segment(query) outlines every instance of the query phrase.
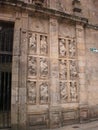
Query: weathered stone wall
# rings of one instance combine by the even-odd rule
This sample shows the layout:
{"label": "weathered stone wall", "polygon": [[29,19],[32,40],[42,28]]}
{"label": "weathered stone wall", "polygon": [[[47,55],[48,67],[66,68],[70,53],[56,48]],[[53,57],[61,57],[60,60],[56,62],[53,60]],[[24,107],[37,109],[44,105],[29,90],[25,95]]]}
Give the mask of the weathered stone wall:
{"label": "weathered stone wall", "polygon": [[[6,8],[2,8],[0,11],[0,20],[14,22],[13,60],[12,73],[12,84],[11,121],[12,130],[25,130],[28,126],[30,130],[40,128],[44,129],[49,128],[55,128],[60,127],[67,124],[71,124],[77,122],[81,122],[89,120],[90,118],[95,119],[98,117],[98,100],[98,94],[97,87],[98,83],[97,78],[98,74],[97,59],[97,53],[91,52],[89,48],[97,48],[98,50],[97,39],[98,31],[92,28],[88,27],[88,23],[85,24],[80,21],[71,18],[69,19],[61,16],[57,17],[53,14],[50,17],[49,13],[43,15],[41,11],[30,10],[28,11],[20,8],[20,6],[14,9],[15,8],[9,6]],[[92,1],[87,1],[81,2],[83,11],[79,16],[85,16],[91,23],[96,24],[97,18],[93,15],[94,4],[90,3]],[[62,0],[60,5],[60,1],[56,1],[50,0],[50,8],[69,13],[73,14],[72,11],[72,5],[71,1],[67,0],[66,2]],[[84,7],[88,3],[87,9]],[[98,10],[94,9],[95,13]]]}
{"label": "weathered stone wall", "polygon": [[86,32],[86,39],[85,37],[86,45],[86,83],[88,98],[88,104],[90,109],[89,113],[90,111],[90,118],[98,118],[98,108],[97,110],[98,106],[98,87],[97,89],[98,83],[98,68],[97,64],[98,52],[94,52],[89,49],[94,48],[98,49],[98,43],[97,45],[98,39],[97,34],[98,36],[98,31],[96,30],[90,29],[86,29],[85,34]]}

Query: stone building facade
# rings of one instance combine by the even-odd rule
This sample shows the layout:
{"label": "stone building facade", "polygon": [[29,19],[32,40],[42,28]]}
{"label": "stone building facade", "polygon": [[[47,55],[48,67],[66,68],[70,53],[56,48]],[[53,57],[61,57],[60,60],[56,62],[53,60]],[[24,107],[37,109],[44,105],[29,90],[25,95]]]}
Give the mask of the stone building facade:
{"label": "stone building facade", "polygon": [[[52,128],[56,128],[61,127],[68,124],[85,122],[98,119],[98,64],[97,66],[98,55],[97,51],[98,47],[98,8],[98,1],[96,0],[34,0],[0,0],[0,36],[2,31],[2,27],[8,25],[13,28],[13,33],[12,66],[11,72],[12,76],[11,83],[11,101],[10,116],[7,118],[10,118],[10,125],[12,130],[31,130]],[[3,119],[0,115],[1,122],[0,126],[5,128]],[[0,48],[0,54],[4,54]],[[4,66],[0,59],[0,64]],[[0,109],[1,113],[2,113],[4,109]],[[1,68],[0,74],[2,70]]]}

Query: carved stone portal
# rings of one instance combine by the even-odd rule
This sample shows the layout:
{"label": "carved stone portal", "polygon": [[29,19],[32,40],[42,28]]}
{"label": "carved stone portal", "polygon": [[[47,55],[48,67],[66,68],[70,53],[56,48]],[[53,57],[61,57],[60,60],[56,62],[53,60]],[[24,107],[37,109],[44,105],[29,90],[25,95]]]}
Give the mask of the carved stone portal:
{"label": "carved stone portal", "polygon": [[48,92],[49,94],[48,90],[49,92],[48,87],[48,83],[47,82],[44,82],[40,83],[39,87],[40,85],[40,102],[41,104],[45,104],[48,103],[49,96]]}
{"label": "carved stone portal", "polygon": [[67,65],[66,60],[62,60],[64,59],[60,60],[59,61],[59,75],[60,79],[67,79]]}
{"label": "carved stone portal", "polygon": [[36,57],[30,56],[28,58],[28,77],[32,77],[31,78],[36,76],[37,74],[37,61]]}
{"label": "carved stone portal", "polygon": [[48,49],[47,36],[41,35],[40,38],[40,54],[45,55],[49,54],[48,53]]}
{"label": "carved stone portal", "polygon": [[66,43],[65,39],[59,39],[59,56],[61,57],[65,57],[66,55]]}
{"label": "carved stone portal", "polygon": [[37,50],[37,35],[33,33],[32,33],[29,38],[29,52],[32,54],[36,54]]}
{"label": "carved stone portal", "polygon": [[48,77],[48,60],[45,58],[40,58],[40,75],[42,78],[45,77],[43,78]]}
{"label": "carved stone portal", "polygon": [[62,103],[65,103],[66,102],[68,98],[67,89],[67,83],[65,82],[61,82],[59,83],[60,89],[60,98]]}
{"label": "carved stone portal", "polygon": [[36,82],[34,81],[29,81],[27,82],[28,94],[28,103],[33,104],[37,103],[36,102]]}
{"label": "carved stone portal", "polygon": [[76,102],[78,97],[77,92],[77,83],[73,81],[74,82],[70,82],[70,95],[71,101]]}

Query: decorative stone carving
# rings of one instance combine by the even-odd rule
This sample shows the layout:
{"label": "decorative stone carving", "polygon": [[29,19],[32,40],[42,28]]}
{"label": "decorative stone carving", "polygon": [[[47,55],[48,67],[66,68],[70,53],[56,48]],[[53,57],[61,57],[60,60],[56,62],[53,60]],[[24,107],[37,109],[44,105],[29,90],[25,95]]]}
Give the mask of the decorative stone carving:
{"label": "decorative stone carving", "polygon": [[66,55],[66,44],[65,39],[59,39],[59,56],[61,57],[65,57]]}
{"label": "decorative stone carving", "polygon": [[41,35],[40,38],[40,54],[45,55],[49,54],[48,53],[48,49],[47,36]]}
{"label": "decorative stone carving", "polygon": [[36,81],[29,81],[27,82],[28,92],[28,103],[33,104],[37,103],[36,102]]}
{"label": "decorative stone carving", "polygon": [[42,82],[40,85],[40,102],[41,104],[45,104],[48,103],[49,96],[48,93],[48,83],[46,82]]}
{"label": "decorative stone carving", "polygon": [[34,33],[33,32],[29,38],[29,51],[31,54],[35,54],[37,51],[37,35]]}
{"label": "decorative stone carving", "polygon": [[77,92],[77,83],[73,81],[74,82],[70,82],[70,95],[71,101],[75,102],[75,100],[76,102],[78,97]]}
{"label": "decorative stone carving", "polygon": [[69,57],[74,58],[76,55],[76,45],[75,40],[70,40],[69,43]]}
{"label": "decorative stone carving", "polygon": [[32,77],[31,78],[36,76],[37,74],[37,61],[36,57],[30,56],[28,58],[28,77]]}
{"label": "decorative stone carving", "polygon": [[67,91],[67,87],[66,82],[61,82],[59,83],[60,89],[60,98],[62,103],[66,102],[68,97]]}
{"label": "decorative stone carving", "polygon": [[61,59],[60,61],[59,59],[59,75],[60,79],[66,79],[67,77],[67,64],[66,60]]}
{"label": "decorative stone carving", "polygon": [[76,61],[71,60],[70,63],[70,79],[76,79],[77,77],[77,68]]}
{"label": "decorative stone carving", "polygon": [[40,58],[40,76],[43,77],[48,77],[48,60],[45,58]]}

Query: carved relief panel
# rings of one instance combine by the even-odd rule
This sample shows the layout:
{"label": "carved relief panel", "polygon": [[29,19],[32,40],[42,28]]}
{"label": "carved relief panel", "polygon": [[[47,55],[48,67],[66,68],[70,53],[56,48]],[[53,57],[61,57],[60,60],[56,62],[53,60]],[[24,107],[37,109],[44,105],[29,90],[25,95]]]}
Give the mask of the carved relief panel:
{"label": "carved relief panel", "polygon": [[49,97],[49,84],[50,83],[46,82],[42,81],[44,82],[40,82],[39,86],[40,96],[40,102],[41,104],[45,104],[48,103]]}
{"label": "carved relief panel", "polygon": [[76,102],[78,97],[77,90],[77,82],[73,81],[71,82],[70,83],[70,97],[72,102]]}
{"label": "carved relief panel", "polygon": [[62,80],[59,84],[60,90],[60,98],[62,103],[67,103],[65,102],[69,99],[68,98],[67,85],[67,83],[66,82],[62,82]]}
{"label": "carved relief panel", "polygon": [[31,33],[30,35],[29,33],[29,53],[32,54],[36,54],[37,52],[37,35],[35,33]]}
{"label": "carved relief panel", "polygon": [[59,62],[59,75],[60,79],[67,79],[67,61],[63,59],[60,59]]}
{"label": "carved relief panel", "polygon": [[59,67],[59,76],[60,84],[59,82],[60,97],[61,103],[72,102],[76,102],[78,98],[77,84],[76,81],[78,76],[77,69],[77,61],[76,52],[77,54],[76,43],[75,38],[65,37],[67,38],[60,38],[58,39],[59,55],[59,61],[58,59]]}
{"label": "carved relief panel", "polygon": [[49,66],[48,65],[48,60],[45,58],[40,58],[40,76],[41,78],[45,78],[48,77],[48,72],[49,74],[48,70]]}
{"label": "carved relief panel", "polygon": [[59,42],[59,56],[62,57],[66,57],[67,52],[66,47],[66,40],[62,38],[62,40],[60,37]]}
{"label": "carved relief panel", "polygon": [[32,56],[28,56],[28,77],[31,78],[38,76],[37,75],[37,58]]}
{"label": "carved relief panel", "polygon": [[40,36],[40,54],[44,55],[48,55],[48,47],[47,36],[41,35]]}
{"label": "carved relief panel", "polygon": [[28,103],[33,104],[37,103],[36,102],[36,81],[28,81],[27,84],[28,92],[27,90],[28,94]]}
{"label": "carved relief panel", "polygon": [[69,57],[71,58],[75,58],[76,56],[76,44],[75,39],[71,39],[70,41],[69,39],[69,45],[68,43],[69,47]]}
{"label": "carved relief panel", "polygon": [[73,80],[77,78],[77,66],[76,61],[72,60],[69,61],[70,67],[69,66],[70,70],[70,79]]}
{"label": "carved relief panel", "polygon": [[49,59],[48,55],[49,51],[48,36],[47,35],[33,32],[29,32],[28,35],[28,64],[27,68],[28,72],[27,81],[28,81],[27,84],[28,96],[27,94],[28,98],[28,103],[31,104],[47,104],[49,101],[49,83],[48,79],[49,73]]}

